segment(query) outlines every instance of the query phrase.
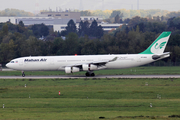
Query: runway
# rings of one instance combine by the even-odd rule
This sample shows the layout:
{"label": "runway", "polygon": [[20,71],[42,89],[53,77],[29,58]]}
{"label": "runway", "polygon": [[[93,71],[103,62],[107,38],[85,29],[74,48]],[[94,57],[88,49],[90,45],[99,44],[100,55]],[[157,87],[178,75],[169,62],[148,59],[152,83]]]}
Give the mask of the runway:
{"label": "runway", "polygon": [[98,75],[93,77],[89,77],[78,75],[62,75],[58,76],[24,76],[26,77],[18,76],[0,76],[0,79],[71,79],[84,78],[91,79],[95,78],[93,79],[98,78],[180,78],[180,75]]}

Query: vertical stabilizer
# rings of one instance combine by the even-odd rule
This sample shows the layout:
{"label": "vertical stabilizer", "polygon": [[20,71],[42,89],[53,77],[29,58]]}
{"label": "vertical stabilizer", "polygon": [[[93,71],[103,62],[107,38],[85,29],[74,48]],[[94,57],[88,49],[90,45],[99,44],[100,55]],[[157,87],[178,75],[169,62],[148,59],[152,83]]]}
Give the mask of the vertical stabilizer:
{"label": "vertical stabilizer", "polygon": [[139,54],[162,54],[164,51],[170,36],[171,32],[163,32],[149,47],[147,49],[141,53]]}

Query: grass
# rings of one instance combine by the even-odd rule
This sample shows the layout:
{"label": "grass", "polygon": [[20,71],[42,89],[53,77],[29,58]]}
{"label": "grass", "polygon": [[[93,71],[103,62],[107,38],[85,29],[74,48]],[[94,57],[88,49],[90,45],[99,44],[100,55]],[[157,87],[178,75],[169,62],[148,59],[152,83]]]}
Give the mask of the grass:
{"label": "grass", "polygon": [[[135,74],[140,75],[152,75],[156,74],[155,75],[159,74],[164,75],[171,75],[169,74],[173,75],[180,74],[180,67],[176,66],[171,66],[167,67],[139,67],[123,69],[106,70],[103,70],[95,71],[96,76],[97,75],[137,75]],[[34,75],[38,75],[36,76],[43,75],[72,75],[72,74],[67,74],[63,71],[32,71],[34,72],[30,71],[25,71],[25,73],[27,76]],[[21,72],[19,71],[1,71],[0,74],[0,76],[13,76],[11,75],[17,76],[21,76]],[[74,76],[75,75],[83,75],[86,73],[84,72],[76,72],[78,73],[73,73]]]}
{"label": "grass", "polygon": [[[91,78],[87,79],[45,79],[47,80],[37,79],[34,80],[30,79],[0,79],[0,106],[5,104],[5,108],[0,107],[0,119],[9,119],[7,120],[16,119],[57,119],[70,120],[68,119],[83,120],[87,119],[90,120],[96,120],[100,118],[111,119],[115,120],[122,119],[180,119],[179,113],[180,109],[180,79],[140,79],[100,79]],[[157,98],[157,94],[161,95],[161,99]],[[152,103],[153,107],[150,107],[150,103]],[[148,86],[144,85],[148,82]],[[61,91],[61,95],[59,95],[59,91]],[[24,87],[26,83],[27,87]]]}

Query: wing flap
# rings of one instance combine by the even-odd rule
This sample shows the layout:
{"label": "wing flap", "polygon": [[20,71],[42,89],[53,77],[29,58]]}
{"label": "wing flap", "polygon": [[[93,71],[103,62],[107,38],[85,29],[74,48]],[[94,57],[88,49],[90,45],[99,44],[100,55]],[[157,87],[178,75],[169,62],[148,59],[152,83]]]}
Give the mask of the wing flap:
{"label": "wing flap", "polygon": [[113,58],[112,60],[102,61],[97,61],[86,63],[79,63],[66,66],[65,66],[62,68],[69,67],[77,67],[82,68],[82,65],[85,64],[89,64],[98,65],[96,66],[101,67],[110,62],[112,62],[116,61],[118,57]]}

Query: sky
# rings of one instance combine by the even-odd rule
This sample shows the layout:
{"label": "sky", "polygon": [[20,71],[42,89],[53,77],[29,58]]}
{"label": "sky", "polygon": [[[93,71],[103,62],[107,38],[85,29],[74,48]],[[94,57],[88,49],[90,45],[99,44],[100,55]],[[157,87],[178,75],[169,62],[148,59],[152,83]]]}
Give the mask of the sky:
{"label": "sky", "polygon": [[4,0],[0,0],[0,11],[5,9],[8,8],[13,8],[23,10],[25,11],[34,13],[40,10],[47,10],[51,9],[55,11],[60,9],[58,8],[60,8],[63,10],[69,9],[92,10],[102,10],[111,9],[109,10],[116,9],[129,9],[136,10],[138,9],[137,2],[139,1],[139,9],[146,9],[144,10],[151,9],[158,9],[172,11],[180,11],[180,0]]}

